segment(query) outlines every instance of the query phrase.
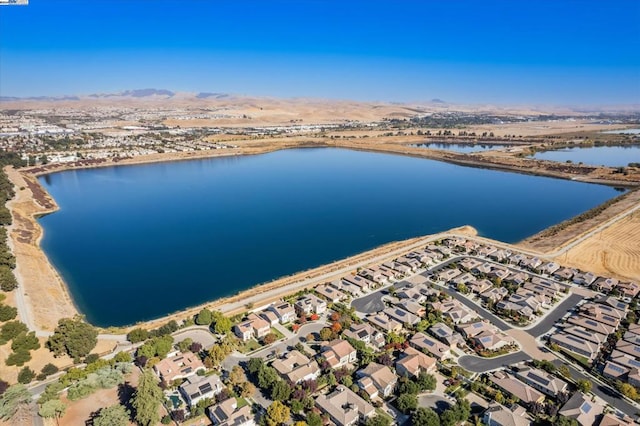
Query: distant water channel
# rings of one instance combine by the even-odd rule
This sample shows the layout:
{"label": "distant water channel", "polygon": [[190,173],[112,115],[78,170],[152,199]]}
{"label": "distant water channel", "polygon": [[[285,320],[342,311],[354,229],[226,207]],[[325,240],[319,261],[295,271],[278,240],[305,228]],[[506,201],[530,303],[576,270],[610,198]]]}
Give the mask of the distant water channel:
{"label": "distant water channel", "polygon": [[574,147],[551,151],[539,152],[534,154],[534,158],[542,160],[546,160],[562,162],[570,161],[574,163],[582,162],[589,165],[615,167],[626,166],[630,163],[640,163],[640,144],[635,145],[617,146]]}
{"label": "distant water channel", "polygon": [[504,149],[512,146],[513,145],[499,144],[474,144],[452,143],[431,142],[427,143],[415,144],[411,146],[422,148],[434,149],[439,150],[446,150],[453,151],[461,153],[471,153],[478,152],[501,149]]}
{"label": "distant water channel", "polygon": [[429,234],[466,224],[474,225],[482,235],[512,243],[593,207],[618,194],[612,187],[465,167],[430,160],[385,154],[326,148],[285,150],[261,155],[67,171],[44,176],[39,179],[60,205],[60,211],[39,219],[46,232],[41,245],[70,288],[74,301],[89,321],[99,326],[124,325],[157,317],[224,296],[260,283],[330,262],[394,241]]}

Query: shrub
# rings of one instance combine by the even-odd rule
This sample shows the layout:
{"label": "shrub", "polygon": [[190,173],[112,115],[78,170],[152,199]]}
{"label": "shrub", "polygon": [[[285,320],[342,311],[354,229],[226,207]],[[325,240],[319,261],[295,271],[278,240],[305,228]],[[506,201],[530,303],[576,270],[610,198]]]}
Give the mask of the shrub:
{"label": "shrub", "polygon": [[16,318],[17,314],[17,308],[5,305],[0,305],[0,321],[8,321]]}
{"label": "shrub", "polygon": [[35,377],[35,372],[28,367],[25,367],[19,372],[18,377],[18,382],[22,384],[27,384],[31,382]]}

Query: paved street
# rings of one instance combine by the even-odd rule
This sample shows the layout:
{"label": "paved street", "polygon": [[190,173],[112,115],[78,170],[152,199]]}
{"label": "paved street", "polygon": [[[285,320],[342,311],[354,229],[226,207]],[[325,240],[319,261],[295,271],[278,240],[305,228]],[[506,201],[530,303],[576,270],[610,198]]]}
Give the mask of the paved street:
{"label": "paved street", "polygon": [[556,321],[563,317],[566,313],[575,307],[578,302],[584,298],[582,295],[576,294],[572,294],[562,302],[551,312],[546,316],[537,324],[533,327],[526,330],[529,334],[536,338],[544,334],[552,328]]}
{"label": "paved street", "polygon": [[473,372],[480,373],[494,370],[517,363],[529,360],[531,360],[531,357],[523,351],[517,352],[494,358],[484,358],[473,355],[463,355],[458,360],[458,364],[466,370]]}
{"label": "paved street", "polygon": [[195,342],[202,344],[204,349],[208,349],[212,347],[216,342],[216,338],[209,332],[208,327],[204,326],[195,326],[190,328],[173,333],[174,343],[178,343],[183,341],[188,338],[190,338]]}

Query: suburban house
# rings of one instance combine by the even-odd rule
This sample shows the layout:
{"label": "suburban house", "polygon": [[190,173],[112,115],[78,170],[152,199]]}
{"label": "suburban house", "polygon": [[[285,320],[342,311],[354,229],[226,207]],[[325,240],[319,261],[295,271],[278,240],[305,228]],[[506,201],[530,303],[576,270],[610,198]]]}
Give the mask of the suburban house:
{"label": "suburban house", "polygon": [[579,326],[573,325],[564,328],[563,331],[567,333],[583,339],[593,343],[599,345],[606,343],[607,337],[606,335],[595,332],[591,330],[587,330]]}
{"label": "suburban house", "polygon": [[292,321],[296,319],[296,314],[295,310],[293,306],[287,302],[280,302],[276,304],[269,307],[268,310],[274,312],[278,317],[281,324],[285,324]]}
{"label": "suburban house", "polygon": [[603,369],[602,374],[606,377],[616,380],[626,381],[626,378],[630,371],[630,368],[625,367],[618,364],[612,361],[607,361]]}
{"label": "suburban house", "polygon": [[152,367],[160,379],[169,384],[176,379],[183,379],[195,374],[199,371],[205,371],[205,367],[197,354],[189,353],[177,353],[160,361]]}
{"label": "suburban house", "polygon": [[469,310],[458,301],[454,299],[444,302],[437,302],[431,303],[432,308],[441,312],[443,317],[448,318],[455,324],[461,323],[465,323],[473,320],[477,318],[477,315]]}
{"label": "suburban house", "polygon": [[606,305],[615,309],[621,313],[626,317],[629,308],[628,304],[614,297],[609,296],[607,297],[602,297],[597,300],[597,304],[598,303]]}
{"label": "suburban house", "polygon": [[447,325],[443,323],[436,323],[427,330],[434,336],[451,347],[454,347],[459,344],[464,344],[464,340],[462,336],[458,333],[453,330]]}
{"label": "suburban house", "polygon": [[327,307],[327,303],[323,300],[313,294],[309,294],[302,297],[295,302],[294,307],[299,316],[305,315],[317,314],[321,314],[326,312]]}
{"label": "suburban house", "polygon": [[237,408],[237,400],[234,398],[230,398],[220,403],[212,406],[208,408],[208,415],[214,426],[254,426],[256,425],[252,411],[251,405],[246,405],[241,408]]}
{"label": "suburban house", "polygon": [[478,335],[483,332],[487,331],[491,332],[495,331],[495,327],[487,321],[476,321],[476,322],[459,326],[457,328],[465,338],[470,339]]}
{"label": "suburban house", "polygon": [[399,378],[393,373],[389,367],[372,362],[366,367],[355,374],[358,378],[357,383],[358,387],[367,393],[371,399],[386,397],[391,396]]}
{"label": "suburban house", "polygon": [[558,271],[561,267],[560,265],[554,262],[550,262],[545,264],[544,264],[541,269],[542,272],[551,275]]}
{"label": "suburban house", "polygon": [[616,345],[616,350],[620,352],[628,354],[637,358],[640,358],[640,346],[632,343],[623,341],[619,341]]}
{"label": "suburban house", "polygon": [[509,257],[513,255],[513,254],[510,250],[500,249],[486,256],[489,258],[495,261],[501,262],[508,259]]}
{"label": "suburban house", "polygon": [[487,275],[492,278],[498,278],[502,280],[506,279],[511,273],[510,270],[507,269],[503,267],[493,267],[492,269]]}
{"label": "suburban house", "polygon": [[496,304],[496,308],[506,312],[511,311],[516,313],[530,320],[535,317],[534,311],[529,306],[518,304],[508,300],[502,300]]}
{"label": "suburban house", "polygon": [[315,404],[321,411],[329,416],[331,423],[340,426],[350,426],[362,423],[368,418],[374,416],[376,412],[374,407],[345,386],[339,385],[334,391],[329,394],[322,394],[316,398]]}
{"label": "suburban house", "polygon": [[558,414],[571,419],[575,419],[581,426],[590,426],[595,424],[597,418],[604,410],[604,406],[598,402],[592,401],[591,397],[589,397],[580,392],[576,392],[564,405],[558,412]]}
{"label": "suburban house", "polygon": [[583,338],[570,334],[562,332],[558,332],[551,335],[549,339],[551,343],[557,344],[559,346],[586,357],[590,360],[592,360],[596,357],[600,350],[600,345],[586,340]]}
{"label": "suburban house", "polygon": [[409,346],[404,351],[400,358],[396,363],[396,372],[400,375],[418,377],[422,372],[429,373],[433,373],[436,369],[436,359],[426,355],[420,351]]}
{"label": "suburban house", "polygon": [[391,262],[387,262],[383,263],[383,267],[384,266],[399,272],[400,273],[404,276],[410,275],[413,271],[411,267],[407,265],[393,261],[389,261]]}
{"label": "suburban house", "polygon": [[478,256],[479,255],[480,256],[487,257],[498,250],[497,247],[484,245],[477,249]]}
{"label": "suburban house", "polygon": [[576,284],[585,286],[589,286],[595,282],[598,277],[592,273],[590,272],[583,273],[581,272],[576,272],[573,277],[573,282]]}
{"label": "suburban house", "polygon": [[326,284],[315,287],[315,291],[330,302],[335,303],[345,300],[348,296],[344,293],[336,288]]}
{"label": "suburban house", "polygon": [[376,267],[377,268],[365,268],[359,271],[358,274],[363,277],[368,279],[381,285],[389,284],[391,282],[388,276],[384,274],[382,270]]}
{"label": "suburban house", "polygon": [[508,283],[512,283],[518,285],[522,285],[528,281],[530,277],[527,273],[521,272],[514,272],[510,274],[503,281]]}
{"label": "suburban house", "polygon": [[569,389],[568,383],[542,370],[534,368],[524,367],[526,368],[520,368],[516,373],[516,377],[531,386],[545,394],[554,397],[561,393],[567,393]]}
{"label": "suburban house", "polygon": [[201,400],[208,398],[213,398],[225,388],[218,375],[213,374],[208,376],[201,376],[193,375],[188,377],[185,382],[179,386],[179,390],[190,407],[196,404]]}
{"label": "suburban house", "polygon": [[481,265],[484,263],[480,261],[475,259],[469,258],[464,258],[459,264],[465,269],[469,271],[470,271]]}
{"label": "suburban house", "polygon": [[332,369],[339,368],[357,362],[357,351],[350,345],[348,341],[340,339],[336,339],[321,348],[321,354],[325,359]]}
{"label": "suburban house", "polygon": [[476,294],[480,294],[492,288],[493,285],[490,281],[486,279],[481,279],[483,280],[475,280],[470,282],[466,284],[468,289],[472,292]]}
{"label": "suburban house", "polygon": [[420,261],[419,263],[419,261],[415,259],[402,256],[401,256],[394,261],[399,264],[408,266],[410,268],[411,272],[415,272],[422,266]]}
{"label": "suburban house", "polygon": [[458,285],[459,284],[465,284],[465,285],[476,280],[476,277],[470,273],[467,272],[451,280],[451,283]]}
{"label": "suburban house", "polygon": [[419,317],[398,307],[389,307],[382,312],[392,319],[404,325],[405,324],[415,325],[420,321]]}
{"label": "suburban house", "polygon": [[271,327],[279,323],[279,319],[277,315],[273,312],[268,310],[264,311],[261,311],[259,315],[260,317],[269,323]]}
{"label": "suburban house", "polygon": [[518,398],[518,399],[526,404],[539,403],[543,402],[545,397],[544,394],[530,386],[518,380],[507,372],[500,371],[489,375],[488,377],[491,382],[504,391]]}
{"label": "suburban house", "polygon": [[354,284],[348,282],[341,279],[331,281],[330,285],[341,292],[346,293],[354,297],[359,297],[363,295],[362,289],[358,286]]}
{"label": "suburban house", "polygon": [[265,336],[270,332],[271,324],[261,317],[253,313],[247,315],[247,319],[233,328],[234,334],[244,341],[249,340],[254,337],[259,339]]}
{"label": "suburban house", "polygon": [[490,331],[484,331],[477,335],[472,338],[472,341],[480,348],[484,350],[490,350],[494,351],[506,346],[514,344],[515,342],[513,338],[495,329],[496,330]]}
{"label": "suburban house", "polygon": [[365,323],[360,324],[352,323],[349,329],[343,333],[345,337],[348,337],[353,339],[362,341],[371,346],[378,349],[385,345],[385,338],[384,334],[370,325]]}
{"label": "suburban house", "polygon": [[401,299],[409,300],[413,302],[419,304],[424,304],[427,300],[428,296],[422,292],[419,288],[415,287],[406,287],[398,292],[397,291],[396,296]]}
{"label": "suburban house", "polygon": [[315,360],[311,360],[297,350],[293,350],[286,353],[281,357],[277,359],[272,363],[272,367],[285,379],[295,384],[303,381],[316,379],[320,373],[320,368]]}
{"label": "suburban house", "polygon": [[619,281],[618,280],[614,278],[610,278],[600,277],[593,284],[595,288],[599,291],[603,292],[608,293],[614,289],[619,283]]}
{"label": "suburban house", "polygon": [[489,274],[492,270],[494,266],[490,263],[489,262],[485,262],[485,263],[475,267],[470,271],[474,273],[475,274]]}
{"label": "suburban house", "polygon": [[414,315],[418,317],[424,317],[426,313],[426,308],[419,303],[412,300],[403,300],[396,303],[395,306]]}
{"label": "suburban house", "polygon": [[635,424],[632,418],[626,415],[622,418],[617,416],[613,413],[605,413],[599,425],[600,426],[631,426],[635,425]]}
{"label": "suburban house", "polygon": [[457,277],[457,276],[462,275],[462,271],[458,269],[445,269],[439,272],[438,271],[437,277],[439,281],[449,282],[450,281]]}
{"label": "suburban house", "polygon": [[410,345],[415,348],[424,352],[428,352],[430,354],[438,360],[446,359],[452,356],[451,351],[451,346],[442,343],[424,334],[425,333],[418,332],[412,337],[410,341]]}
{"label": "suburban house", "polygon": [[564,267],[562,267],[556,271],[552,274],[555,279],[562,280],[570,281],[577,272],[575,269]]}
{"label": "suburban house", "polygon": [[371,324],[377,327],[386,332],[400,332],[403,328],[402,324],[390,318],[386,314],[380,313],[382,314],[371,315],[366,318]]}
{"label": "suburban house", "polygon": [[361,276],[355,275],[356,276],[349,275],[342,277],[342,281],[349,284],[354,285],[360,288],[361,293],[366,293],[376,287],[376,283],[373,282]]}
{"label": "suburban house", "polygon": [[636,297],[640,291],[640,285],[634,282],[620,282],[618,285],[618,289],[624,296],[632,298]]}
{"label": "suburban house", "polygon": [[532,423],[526,416],[526,411],[523,407],[515,405],[515,410],[512,410],[502,405],[495,402],[492,402],[485,411],[482,418],[482,423],[488,426],[528,426]]}
{"label": "suburban house", "polygon": [[584,316],[580,315],[573,315],[568,318],[567,322],[575,325],[580,326],[586,329],[606,335],[613,333],[616,329],[613,327],[599,322]]}
{"label": "suburban house", "polygon": [[480,294],[481,298],[486,302],[490,302],[497,303],[509,294],[507,289],[503,287],[494,287]]}

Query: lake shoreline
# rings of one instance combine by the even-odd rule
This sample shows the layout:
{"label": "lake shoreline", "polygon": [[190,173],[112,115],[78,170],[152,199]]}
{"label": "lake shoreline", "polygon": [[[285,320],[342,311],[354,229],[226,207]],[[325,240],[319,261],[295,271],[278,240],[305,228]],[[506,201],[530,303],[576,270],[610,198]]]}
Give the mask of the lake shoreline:
{"label": "lake shoreline", "polygon": [[[411,239],[399,242],[389,243],[366,252],[357,254],[345,259],[285,277],[280,278],[268,283],[257,284],[233,296],[226,297],[203,303],[191,308],[184,309],[179,312],[137,324],[138,326],[153,327],[177,316],[182,317],[191,315],[203,307],[215,307],[231,303],[238,298],[242,298],[249,294],[255,294],[257,290],[265,291],[284,286],[286,282],[297,279],[318,269],[335,267],[335,263],[341,263],[360,256],[371,256],[385,250],[387,245],[408,244],[415,239]],[[80,168],[95,168],[95,164],[81,167],[63,167],[52,170],[46,170],[30,173],[33,168],[15,171],[31,184],[20,193],[28,193],[34,206],[30,212],[18,211],[17,215],[29,218],[31,223],[29,227],[37,230],[40,226],[36,218],[56,211],[58,207],[54,200],[39,183],[37,177],[45,174]],[[181,161],[202,158],[209,158],[259,154],[276,151],[281,149],[311,147],[328,147],[328,145],[307,144],[303,142],[288,145],[251,147],[247,149],[234,149],[232,153],[227,150],[218,150],[211,152],[188,153],[188,155],[168,158],[164,155],[141,157],[125,161],[97,165],[97,167],[107,167],[119,165],[130,165],[163,162]],[[65,300],[68,305],[63,311],[67,313],[80,313],[70,294],[69,289],[44,253],[40,245],[43,234],[42,229],[31,243],[31,247],[43,254],[40,267],[52,269],[55,274],[55,281],[59,283],[63,294],[58,296],[58,300]],[[22,274],[24,268],[16,268],[17,274],[21,275],[19,279],[25,294],[39,294],[48,289],[30,286],[29,278]],[[56,324],[59,318],[47,318],[44,322],[42,316],[35,315],[33,319],[35,329],[52,330],[51,324]],[[372,149],[362,149],[366,151],[392,153],[386,150]],[[21,265],[25,263],[25,259],[21,256],[16,256],[17,262]],[[12,240],[19,236],[19,232],[10,232]],[[13,202],[10,207],[12,211],[19,207]],[[420,158],[430,158],[423,155],[409,155]],[[340,148],[355,149],[351,147],[337,146]],[[12,179],[17,189],[19,183]]]}

